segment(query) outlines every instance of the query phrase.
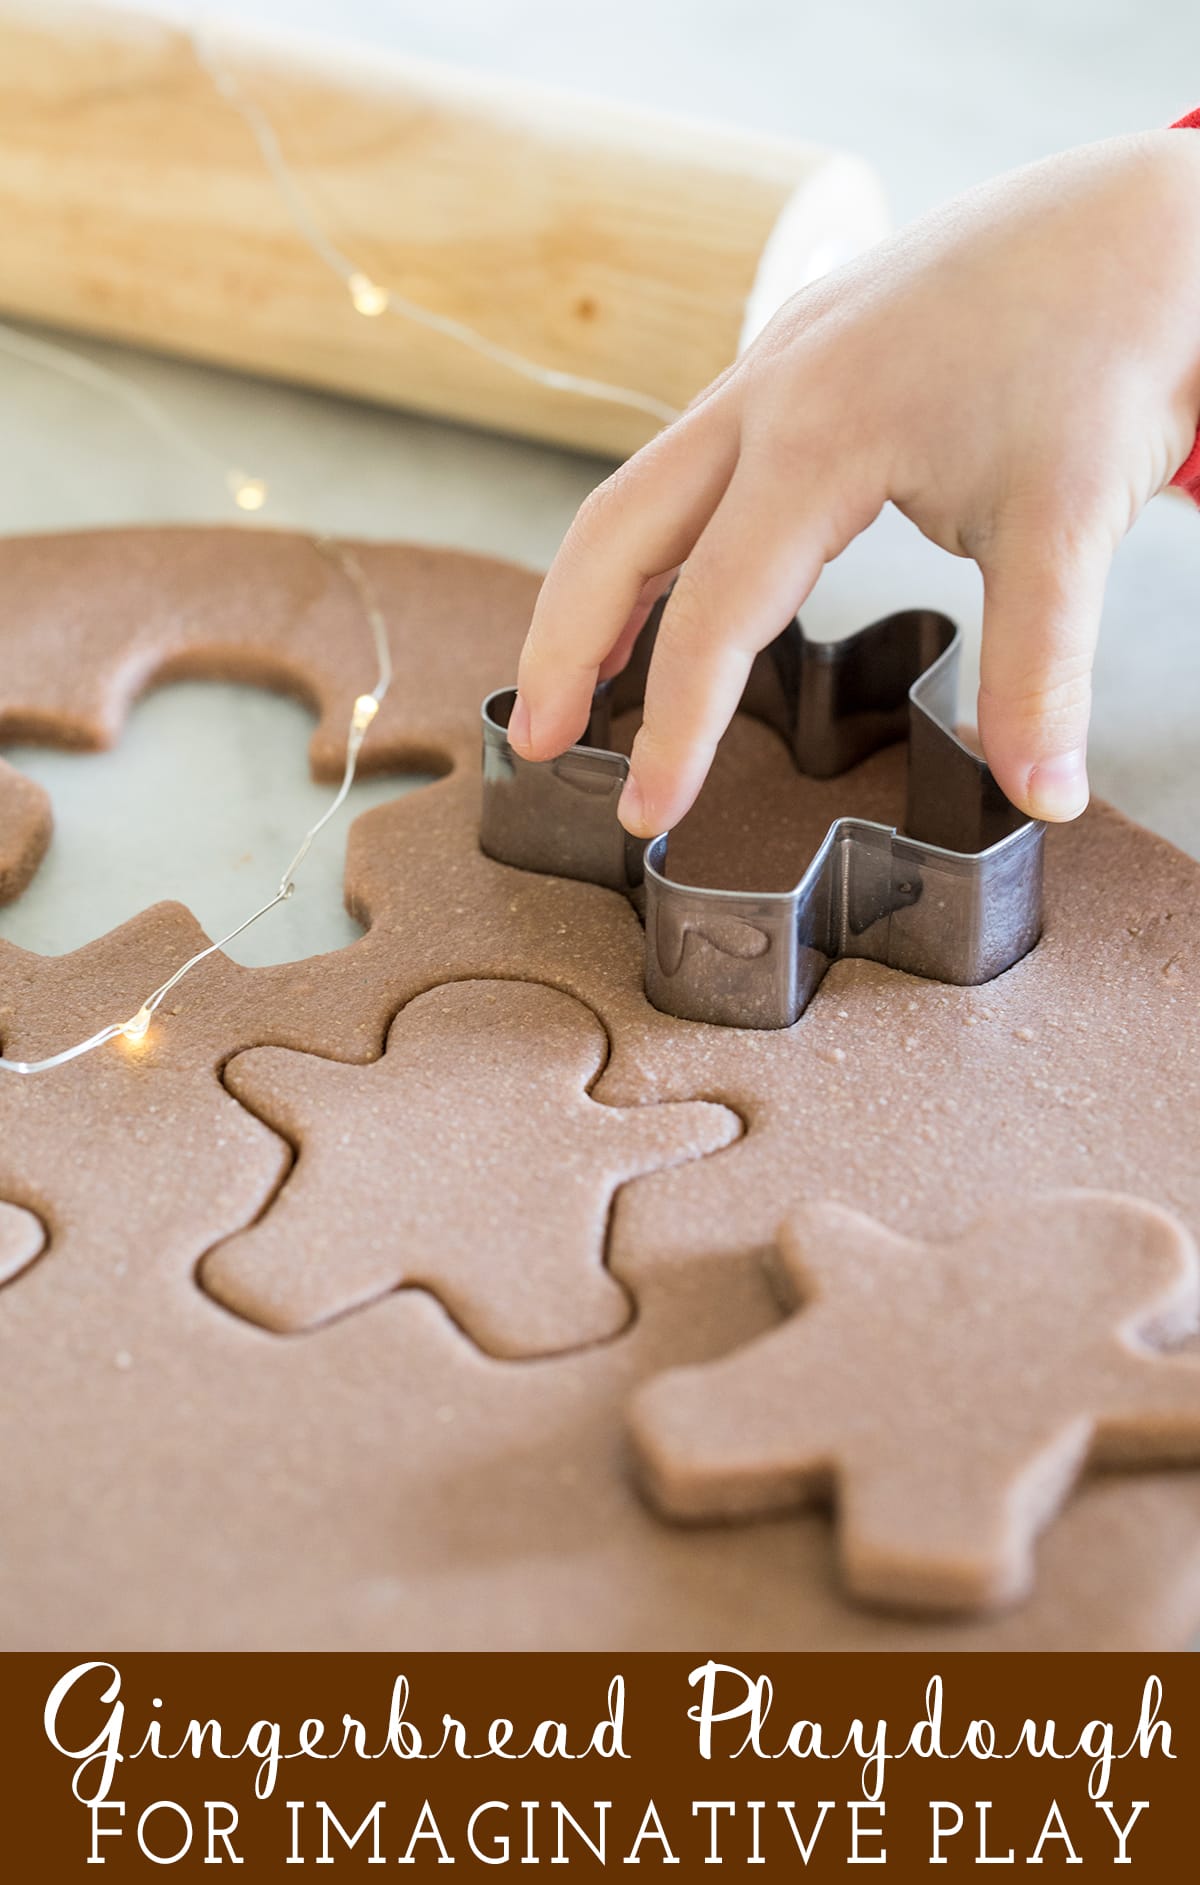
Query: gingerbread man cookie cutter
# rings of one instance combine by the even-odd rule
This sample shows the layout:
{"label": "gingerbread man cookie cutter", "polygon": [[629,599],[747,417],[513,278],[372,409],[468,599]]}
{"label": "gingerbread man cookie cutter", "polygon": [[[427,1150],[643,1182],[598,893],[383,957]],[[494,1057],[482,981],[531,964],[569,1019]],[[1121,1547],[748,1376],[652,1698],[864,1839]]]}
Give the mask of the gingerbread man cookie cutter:
{"label": "gingerbread man cookie cutter", "polygon": [[640,706],[662,606],[660,602],[623,673],[597,688],[584,740],[551,762],[527,762],[513,750],[506,732],[516,690],[498,689],[483,702],[483,788],[480,841],[486,855],[522,869],[587,881],[626,893],[645,922],[645,991],[655,1007],[684,1019],[748,1028],[785,1028],[798,1020],[833,960],[859,956],[911,974],[963,986],[988,982],[1025,956],[1041,935],[1043,827],[1008,802],[985,763],[954,732],[961,634],[947,616],[916,609],[890,615],[835,643],[813,641],[796,618],[756,657],[740,707],[782,735],[800,774],[835,777],[889,743],[908,739],[905,829],[849,817],[836,819],[792,890],[763,893],[696,886],[670,877],[667,833],[644,843],[623,831],[615,810],[630,764],[610,746],[614,717]]}

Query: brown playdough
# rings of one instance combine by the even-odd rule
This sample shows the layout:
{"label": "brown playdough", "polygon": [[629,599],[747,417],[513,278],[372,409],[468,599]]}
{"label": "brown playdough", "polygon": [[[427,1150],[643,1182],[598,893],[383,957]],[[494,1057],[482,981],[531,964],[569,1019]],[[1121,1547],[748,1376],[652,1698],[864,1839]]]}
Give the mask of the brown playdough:
{"label": "brown playdough", "polygon": [[239,1056],[226,1070],[226,1088],[299,1150],[296,1170],[260,1223],[212,1251],[199,1270],[202,1286],[237,1313],[279,1332],[309,1329],[405,1285],[429,1289],[480,1348],[500,1357],[549,1355],[613,1337],[630,1319],[629,1298],[604,1267],[606,1228],[613,1193],[630,1178],[717,1150],[738,1136],[741,1122],[726,1109],[702,1103],[618,1109],[597,1105],[587,1094],[608,1053],[603,1029],[580,1003],[539,984],[479,982],[434,989],[403,1009],[391,1029],[384,1058],[359,1069],[270,1047]]}
{"label": "brown playdough", "polygon": [[1035,1534],[1060,1508],[1086,1462],[1152,1465],[1200,1458],[1200,1358],[1163,1358],[1147,1346],[1146,1335],[1178,1340],[1195,1330],[1200,1301],[1200,1272],[1192,1239],[1172,1218],[1128,1198],[1074,1192],[1001,1211],[945,1244],[907,1239],[843,1206],[815,1206],[794,1213],[780,1232],[776,1267],[782,1300],[796,1312],[785,1325],[722,1361],[665,1375],[640,1390],[632,1417],[642,1468],[653,1501],[669,1517],[694,1520],[776,1513],[833,1494],[839,1518],[839,1555],[848,1587],[860,1598],[940,1610],[969,1610],[1014,1602],[1031,1588]]}
{"label": "brown playdough", "polygon": [[[836,964],[796,1028],[747,1035],[671,1020],[644,1002],[638,918],[615,893],[512,871],[478,849],[478,700],[512,677],[537,578],[483,559],[377,544],[358,551],[384,604],[401,679],[364,748],[368,764],[455,767],[447,779],[360,817],[348,837],[346,891],[367,932],[352,947],[302,963],[252,970],[215,957],[179,989],[139,1050],[117,1045],[38,1080],[0,1078],[0,1197],[39,1215],[49,1242],[0,1297],[0,1534],[6,1539],[0,1641],[13,1648],[99,1640],[118,1647],[504,1648],[1165,1647],[1184,1643],[1200,1618],[1200,1477],[1188,1471],[1088,1476],[1040,1543],[1029,1601],[985,1620],[900,1617],[848,1600],[837,1571],[830,1519],[818,1510],[739,1527],[672,1528],[650,1511],[635,1486],[624,1418],[641,1380],[731,1354],[779,1322],[762,1263],[784,1218],[809,1203],[850,1204],[898,1234],[938,1244],[997,1208],[1065,1187],[1115,1188],[1200,1228],[1200,867],[1101,805],[1048,839],[1046,936],[1025,963],[982,990],[945,988],[857,962]],[[648,1173],[616,1192],[604,1257],[637,1313],[620,1335],[581,1351],[525,1362],[487,1356],[425,1291],[410,1288],[296,1337],[251,1325],[196,1284],[205,1254],[269,1215],[292,1185],[292,1148],[221,1085],[222,1071],[243,1050],[282,1047],[365,1068],[407,1005],[450,982],[548,984],[598,1016],[610,1053],[590,1095],[601,1109],[706,1101],[740,1116],[745,1134],[717,1154]],[[4,732],[92,743],[115,735],[130,697],[164,670],[271,679],[320,707],[316,761],[333,772],[350,700],[372,673],[360,605],[342,572],[305,539],[258,532],[170,530],[0,543],[0,686]],[[715,784],[674,842],[715,881],[769,853],[792,871],[839,810],[889,816],[903,801],[903,753],[889,750],[839,781],[799,783],[779,742],[741,721],[723,745]],[[7,1052],[33,1058],[127,1012],[198,944],[199,926],[177,905],[161,905],[73,956],[45,960],[0,943],[0,1037]],[[517,1110],[543,1062],[531,1031],[496,1094],[497,1112]],[[372,1228],[357,1209],[340,1226],[348,1249]]]}
{"label": "brown playdough", "polygon": [[[344,762],[346,728],[355,694],[375,682],[373,644],[361,602],[333,544],[280,531],[175,527],[9,539],[0,545],[5,604],[0,624],[0,741],[36,741],[91,750],[114,743],[133,701],[150,686],[191,676],[239,680],[280,689],[301,699],[320,716],[309,747],[313,773],[322,780],[339,780]],[[388,622],[395,679],[362,754],[360,770],[438,771],[473,761],[478,741],[478,672],[508,673],[514,663],[538,578],[509,564],[413,546],[359,544],[353,551]],[[42,789],[0,764],[0,903],[17,895],[33,874],[49,836],[49,811]]]}
{"label": "brown playdough", "polygon": [[0,760],[0,904],[11,901],[29,883],[43,857],[51,837],[52,817],[48,796],[38,784],[17,772],[5,760]]}
{"label": "brown playdough", "polygon": [[45,1243],[44,1227],[35,1215],[22,1207],[0,1202],[0,1286],[16,1276],[39,1254]]}

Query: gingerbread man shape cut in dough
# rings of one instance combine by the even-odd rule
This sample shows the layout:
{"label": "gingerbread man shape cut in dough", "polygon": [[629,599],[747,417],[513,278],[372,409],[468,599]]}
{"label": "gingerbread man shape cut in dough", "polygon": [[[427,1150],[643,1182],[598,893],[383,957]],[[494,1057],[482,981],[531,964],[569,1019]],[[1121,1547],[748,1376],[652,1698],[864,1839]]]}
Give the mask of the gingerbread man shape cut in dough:
{"label": "gingerbread man shape cut in dough", "polygon": [[254,1049],[235,1058],[225,1072],[230,1092],[300,1149],[295,1169],[260,1222],[211,1251],[199,1270],[202,1287],[234,1311],[276,1332],[308,1330],[406,1285],[429,1289],[483,1350],[507,1359],[555,1354],[610,1338],[630,1320],[629,1298],[604,1265],[608,1220],[615,1192],[632,1178],[717,1150],[740,1135],[740,1118],[722,1106],[701,1102],[614,1108],[592,1101],[587,1091],[607,1059],[608,1039],[594,1014],[573,998],[543,985],[501,981],[446,984],[412,1000],[393,1021],[383,1059],[366,1066],[337,1063],[285,1049]]}
{"label": "gingerbread man shape cut in dough", "polygon": [[1137,1200],[1104,1193],[1062,1192],[994,1215],[948,1243],[913,1241],[840,1204],[805,1207],[790,1217],[781,1234],[777,1270],[783,1300],[798,1310],[786,1323],[716,1364],[664,1373],[641,1390],[633,1404],[634,1439],[647,1492],[663,1515],[691,1521],[774,1514],[833,1495],[844,1581],[861,1600],[956,1612],[999,1607],[1029,1593],[1036,1535],[1058,1510],[1086,1463],[1127,1466],[1200,1459],[1200,1362],[1157,1354],[1148,1339],[1176,1339],[1196,1326],[1200,1277],[1195,1246],[1177,1221]]}

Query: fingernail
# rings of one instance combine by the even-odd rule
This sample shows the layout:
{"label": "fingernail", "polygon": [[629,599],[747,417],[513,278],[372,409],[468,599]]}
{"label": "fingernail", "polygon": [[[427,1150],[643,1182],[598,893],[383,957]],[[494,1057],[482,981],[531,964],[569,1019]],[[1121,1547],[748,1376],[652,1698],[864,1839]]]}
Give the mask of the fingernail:
{"label": "fingernail", "polygon": [[1078,816],[1086,807],[1089,797],[1085,754],[1081,749],[1050,758],[1034,766],[1029,776],[1028,795],[1030,808],[1036,817],[1055,822],[1068,821]]}
{"label": "fingernail", "polygon": [[518,750],[528,749],[531,741],[531,724],[529,711],[519,692],[511,710],[507,729],[510,741]]}
{"label": "fingernail", "polygon": [[635,828],[640,826],[644,816],[644,805],[641,789],[631,773],[627,778],[618,805],[618,818],[623,825],[637,835]]}

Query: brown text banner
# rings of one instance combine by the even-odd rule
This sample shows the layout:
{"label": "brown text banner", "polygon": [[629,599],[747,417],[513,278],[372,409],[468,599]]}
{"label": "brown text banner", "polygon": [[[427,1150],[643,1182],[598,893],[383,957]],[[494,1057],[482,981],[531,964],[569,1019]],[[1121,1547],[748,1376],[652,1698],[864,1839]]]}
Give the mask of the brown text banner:
{"label": "brown text banner", "polygon": [[898,1878],[981,1877],[979,1867],[1042,1868],[1160,1880],[1174,1876],[1193,1845],[1200,1724],[1200,1666],[1188,1656],[772,1655],[138,1654],[98,1651],[4,1657],[2,1875],[11,1879],[299,1878],[298,1866],[340,1869],[343,1876],[441,1878],[556,1865],[589,1877],[638,1864],[674,1877],[841,1878],[849,1867],[873,1866]]}

